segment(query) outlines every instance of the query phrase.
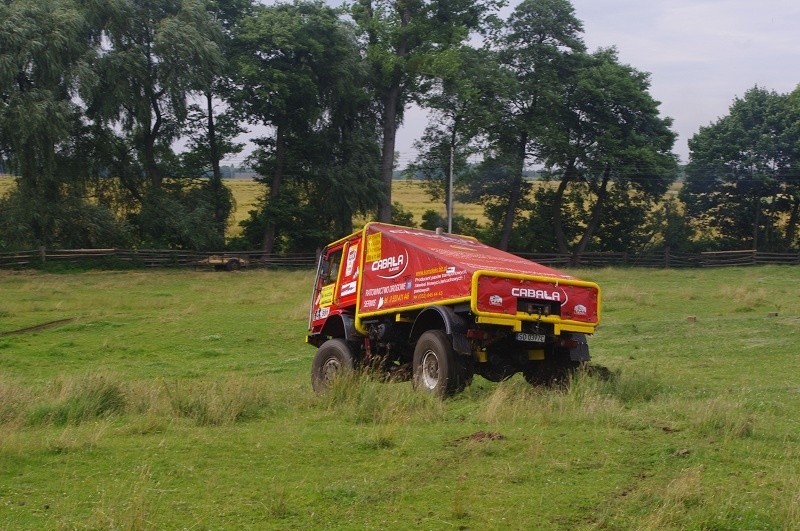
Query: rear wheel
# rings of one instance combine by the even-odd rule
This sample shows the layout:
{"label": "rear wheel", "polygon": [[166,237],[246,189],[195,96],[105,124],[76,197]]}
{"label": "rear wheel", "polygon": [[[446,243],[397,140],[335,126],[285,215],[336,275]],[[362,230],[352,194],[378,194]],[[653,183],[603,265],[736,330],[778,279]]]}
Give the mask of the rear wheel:
{"label": "rear wheel", "polygon": [[461,390],[466,385],[467,375],[463,367],[459,364],[447,335],[442,330],[431,330],[422,334],[416,345],[413,358],[413,382],[415,387],[431,393],[441,397],[449,395]]}
{"label": "rear wheel", "polygon": [[344,339],[337,338],[325,341],[318,349],[315,355],[312,365],[312,384],[313,390],[317,393],[321,393],[329,389],[335,378],[353,371],[355,364],[355,358],[348,344]]}

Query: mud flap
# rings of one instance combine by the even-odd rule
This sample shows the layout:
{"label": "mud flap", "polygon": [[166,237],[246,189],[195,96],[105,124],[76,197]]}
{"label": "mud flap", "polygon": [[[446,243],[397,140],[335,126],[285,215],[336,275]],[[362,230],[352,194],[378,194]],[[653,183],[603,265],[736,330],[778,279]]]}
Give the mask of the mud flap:
{"label": "mud flap", "polygon": [[568,338],[564,338],[577,342],[577,345],[569,350],[570,360],[574,362],[586,362],[590,361],[589,349],[587,340],[585,334],[575,333],[570,333]]}
{"label": "mud flap", "polygon": [[465,356],[472,356],[472,348],[468,338],[465,334],[461,333],[453,333],[451,336],[453,348],[454,351],[459,354]]}

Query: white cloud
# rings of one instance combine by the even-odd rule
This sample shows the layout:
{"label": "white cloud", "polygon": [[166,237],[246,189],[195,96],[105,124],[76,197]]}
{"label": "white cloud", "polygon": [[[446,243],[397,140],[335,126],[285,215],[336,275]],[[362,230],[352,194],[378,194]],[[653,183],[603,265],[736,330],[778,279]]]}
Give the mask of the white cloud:
{"label": "white cloud", "polygon": [[622,61],[651,74],[653,96],[662,103],[662,113],[675,119],[674,129],[680,134],[675,150],[685,162],[688,157],[687,140],[701,127],[725,115],[734,98],[756,85],[780,92],[790,92],[800,83],[800,32],[796,26],[800,18],[800,2],[785,0],[763,0],[759,2],[740,0],[662,0],[646,2],[631,0],[600,2],[596,0],[573,0],[577,17],[585,23],[585,39],[590,48],[616,45]]}

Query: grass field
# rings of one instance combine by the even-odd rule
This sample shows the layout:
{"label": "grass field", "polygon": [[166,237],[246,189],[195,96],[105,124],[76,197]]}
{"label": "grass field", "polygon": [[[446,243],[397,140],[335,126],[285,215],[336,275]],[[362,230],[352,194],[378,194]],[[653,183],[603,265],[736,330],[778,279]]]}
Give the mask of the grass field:
{"label": "grass field", "polygon": [[596,371],[578,376],[567,390],[530,388],[519,375],[499,385],[478,378],[466,392],[442,403],[413,392],[408,383],[384,384],[360,376],[320,398],[311,394],[309,369],[314,350],[303,343],[310,272],[96,272],[61,274],[0,271],[0,529],[289,529],[799,529],[800,519],[800,268],[778,267],[666,271],[604,269],[577,272],[604,287],[604,322],[590,342],[595,364],[609,369],[616,377],[602,380]]}

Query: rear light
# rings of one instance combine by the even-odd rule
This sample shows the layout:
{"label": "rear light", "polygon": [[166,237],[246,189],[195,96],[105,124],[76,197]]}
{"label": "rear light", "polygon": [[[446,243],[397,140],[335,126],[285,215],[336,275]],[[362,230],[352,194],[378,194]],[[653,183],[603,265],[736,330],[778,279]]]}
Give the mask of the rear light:
{"label": "rear light", "polygon": [[490,336],[488,332],[482,330],[476,329],[468,329],[466,335],[468,339],[483,340],[488,339]]}
{"label": "rear light", "polygon": [[569,350],[572,350],[578,347],[579,343],[579,342],[573,339],[560,339],[558,343],[559,347],[565,348]]}

